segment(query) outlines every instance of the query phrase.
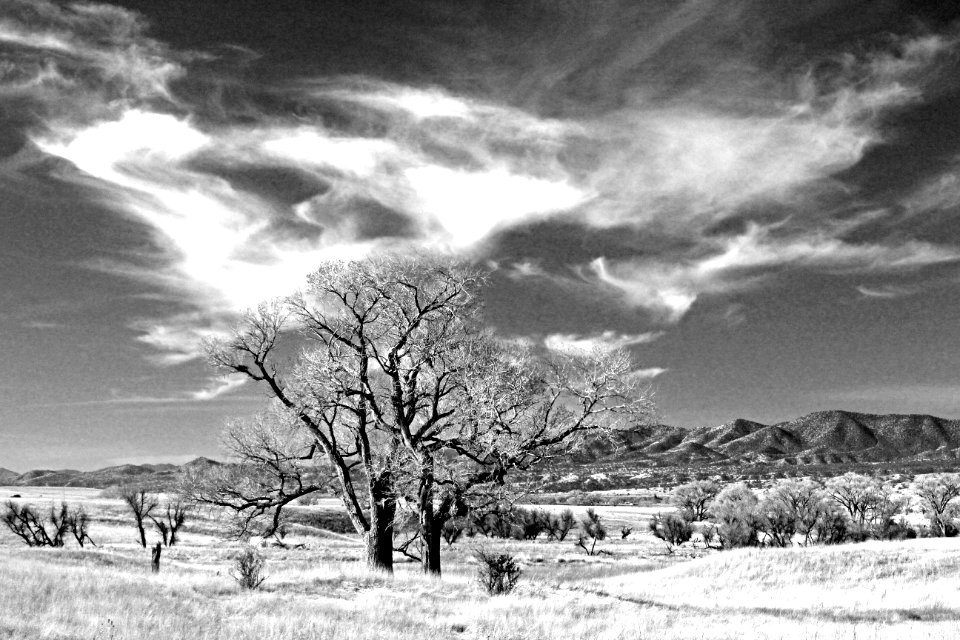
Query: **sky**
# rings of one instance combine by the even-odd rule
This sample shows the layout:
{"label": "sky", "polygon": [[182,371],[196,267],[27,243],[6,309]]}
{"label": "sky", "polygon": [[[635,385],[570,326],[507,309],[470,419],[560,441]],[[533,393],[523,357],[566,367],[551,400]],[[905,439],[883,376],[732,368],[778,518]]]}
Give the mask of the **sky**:
{"label": "sky", "polygon": [[491,271],[486,320],[501,335],[554,348],[626,347],[654,391],[663,423],[692,428],[742,417],[771,424],[822,409],[960,417],[960,225],[960,7],[957,3],[883,0],[663,0],[371,1],[129,0],[110,4],[2,0],[0,15],[0,467],[92,469],[119,463],[182,462],[197,456],[222,457],[217,441],[226,418],[253,414],[266,402],[262,390],[219,375],[205,364],[199,340],[228,331],[244,308],[298,290],[321,262],[393,253],[447,252]]}

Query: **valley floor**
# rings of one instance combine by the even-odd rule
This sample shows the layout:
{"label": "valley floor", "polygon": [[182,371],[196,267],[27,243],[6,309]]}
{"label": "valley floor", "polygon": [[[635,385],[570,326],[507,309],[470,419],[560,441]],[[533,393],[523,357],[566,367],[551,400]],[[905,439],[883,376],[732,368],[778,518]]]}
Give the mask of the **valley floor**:
{"label": "valley floor", "polygon": [[[638,509],[632,536],[600,543],[610,554],[587,559],[571,542],[524,542],[464,538],[444,550],[446,564],[443,579],[423,577],[414,563],[401,563],[393,577],[368,573],[358,560],[360,548],[353,536],[300,531],[292,534],[306,549],[266,548],[268,578],[259,591],[242,592],[228,573],[238,545],[211,535],[213,520],[199,521],[179,546],[165,550],[160,574],[149,572],[149,553],[135,544],[135,530],[124,518],[120,503],[90,495],[71,494],[69,502],[85,498],[88,510],[100,518],[93,532],[96,548],[28,549],[5,530],[0,531],[0,639],[188,640],[347,638],[354,640],[402,638],[536,639],[737,638],[953,638],[960,635],[960,539],[928,539],[819,548],[759,549],[719,552],[680,550],[672,555],[641,526],[645,514]],[[524,574],[515,594],[489,597],[475,584],[471,551],[478,546],[513,553],[523,562]],[[626,523],[632,514],[619,512]]]}

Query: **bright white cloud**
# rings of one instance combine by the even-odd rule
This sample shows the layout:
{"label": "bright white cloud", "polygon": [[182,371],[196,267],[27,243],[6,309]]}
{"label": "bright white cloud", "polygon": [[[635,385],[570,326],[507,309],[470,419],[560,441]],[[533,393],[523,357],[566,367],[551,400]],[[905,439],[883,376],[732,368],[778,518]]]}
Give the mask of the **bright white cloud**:
{"label": "bright white cloud", "polygon": [[854,244],[823,234],[806,234],[778,237],[759,225],[753,225],[743,234],[716,242],[715,253],[681,262],[666,261],[661,259],[639,259],[613,262],[600,258],[592,262],[587,270],[589,276],[622,292],[629,304],[647,309],[669,322],[675,322],[685,314],[700,295],[726,292],[753,286],[784,267],[813,268],[840,273],[891,273],[940,263],[960,261],[960,250],[917,241],[908,241],[898,245]]}
{"label": "bright white cloud", "polygon": [[552,351],[563,352],[591,352],[599,350],[606,351],[622,348],[634,345],[650,343],[661,336],[663,332],[646,332],[635,334],[625,334],[608,330],[598,334],[591,335],[569,334],[550,334],[544,338],[544,346]]}
{"label": "bright white cloud", "polygon": [[[334,103],[361,122],[375,112],[376,135],[368,127],[335,129],[320,116],[274,114],[247,125],[190,118],[187,103],[171,109],[170,81],[186,72],[177,54],[147,37],[137,14],[104,5],[59,5],[38,1],[42,24],[30,29],[13,19],[0,19],[0,42],[22,48],[30,71],[3,90],[31,91],[30,86],[56,85],[59,90],[34,96],[44,107],[46,131],[33,140],[46,153],[64,158],[97,182],[105,202],[148,227],[167,266],[149,271],[128,266],[117,269],[181,294],[196,312],[137,322],[142,341],[158,349],[162,363],[179,363],[196,356],[199,337],[222,328],[221,317],[294,290],[320,261],[360,257],[376,250],[415,251],[438,247],[470,254],[498,231],[559,215],[595,227],[650,225],[692,247],[681,256],[592,261],[587,276],[621,291],[627,300],[676,321],[702,295],[750,285],[765,271],[788,265],[868,272],[901,269],[955,259],[953,252],[913,240],[894,245],[854,245],[844,242],[839,228],[809,229],[779,236],[756,225],[739,236],[719,240],[703,233],[705,227],[733,215],[745,204],[770,200],[788,201],[807,188],[815,191],[834,173],[857,162],[879,135],[876,123],[885,110],[917,99],[921,92],[912,78],[953,43],[933,37],[900,43],[900,54],[842,61],[850,80],[825,91],[811,74],[799,80],[793,99],[756,97],[754,108],[734,110],[689,97],[655,106],[637,98],[615,113],[575,121],[539,117],[511,106],[456,95],[439,88],[417,88],[366,79],[327,78],[288,86],[291,96],[320,111]],[[222,176],[239,164],[262,169],[294,169],[316,180],[318,194],[288,206]],[[408,223],[401,239],[364,231],[355,222],[361,203],[373,203]],[[535,262],[514,263],[513,278],[545,274]],[[559,337],[555,339],[623,341],[626,336]],[[310,225],[302,235],[292,222]]]}
{"label": "bright white cloud", "polygon": [[215,381],[210,387],[194,392],[190,394],[191,399],[198,401],[205,401],[213,399],[226,394],[240,387],[246,382],[246,378],[229,377],[224,379]]}

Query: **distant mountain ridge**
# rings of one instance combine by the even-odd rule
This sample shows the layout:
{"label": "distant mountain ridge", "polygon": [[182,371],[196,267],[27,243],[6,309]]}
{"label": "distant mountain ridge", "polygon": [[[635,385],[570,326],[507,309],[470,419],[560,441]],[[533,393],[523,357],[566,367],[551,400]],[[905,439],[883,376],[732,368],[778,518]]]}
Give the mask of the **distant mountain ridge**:
{"label": "distant mountain ridge", "polygon": [[9,486],[49,486],[103,488],[127,484],[133,484],[151,487],[172,487],[184,469],[202,466],[214,466],[220,463],[201,456],[183,465],[165,464],[153,464],[135,465],[127,464],[109,467],[93,471],[81,471],[69,469],[57,470],[32,470],[22,474],[0,468],[0,485]]}
{"label": "distant mountain ridge", "polygon": [[924,460],[960,460],[960,421],[919,414],[871,414],[834,410],[811,413],[791,421],[768,425],[740,418],[715,427],[704,427],[690,430],[662,425],[641,428],[618,434],[612,443],[598,441],[587,444],[575,457],[580,464],[602,462],[652,462],[659,466],[705,464],[754,464],[758,463],[813,464],[901,462]]}
{"label": "distant mountain ridge", "polygon": [[[586,472],[598,465],[614,464],[624,466],[661,467],[736,466],[761,464],[782,465],[821,465],[863,463],[907,463],[927,460],[956,461],[960,468],[960,421],[919,414],[872,414],[831,410],[815,412],[790,421],[768,425],[740,418],[718,426],[689,429],[664,425],[647,425],[615,434],[612,439],[596,439],[586,442],[567,460],[560,464],[564,467],[583,467]],[[101,488],[125,484],[171,487],[183,469],[222,464],[202,457],[180,466],[171,464],[120,465],[87,472],[72,470],[35,470],[20,474],[0,468],[0,486],[67,486]]]}

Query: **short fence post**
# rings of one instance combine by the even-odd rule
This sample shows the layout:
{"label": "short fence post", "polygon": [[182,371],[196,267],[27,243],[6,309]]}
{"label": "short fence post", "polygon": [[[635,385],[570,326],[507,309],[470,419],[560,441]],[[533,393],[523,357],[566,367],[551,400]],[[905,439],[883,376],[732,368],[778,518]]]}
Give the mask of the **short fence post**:
{"label": "short fence post", "polygon": [[162,546],[159,541],[155,546],[152,551],[152,572],[157,573],[160,569],[160,562],[161,556]]}

